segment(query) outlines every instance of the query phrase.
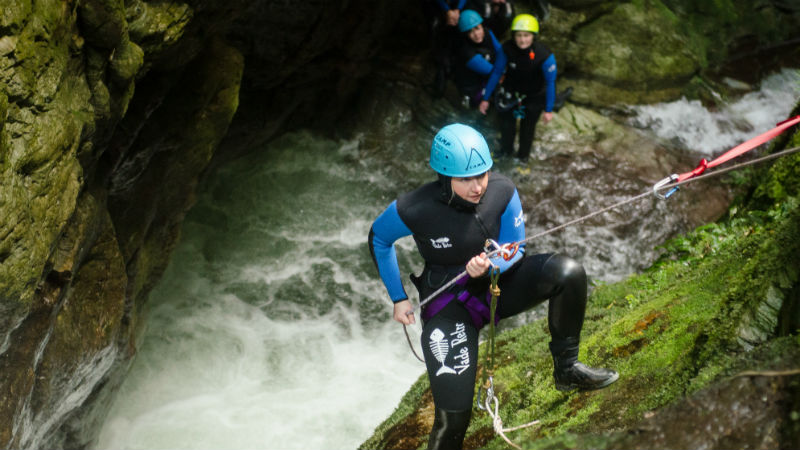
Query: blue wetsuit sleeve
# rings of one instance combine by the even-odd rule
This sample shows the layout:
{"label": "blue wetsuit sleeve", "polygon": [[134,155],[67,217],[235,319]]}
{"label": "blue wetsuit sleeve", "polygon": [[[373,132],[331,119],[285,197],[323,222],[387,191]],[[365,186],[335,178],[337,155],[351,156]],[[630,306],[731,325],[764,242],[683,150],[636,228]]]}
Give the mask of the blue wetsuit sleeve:
{"label": "blue wetsuit sleeve", "polygon": [[555,57],[552,53],[542,65],[543,74],[545,81],[546,93],[545,112],[551,112],[553,108],[556,94],[556,90],[555,83],[557,75],[557,69]]}
{"label": "blue wetsuit sleeve", "polygon": [[[436,2],[439,6],[441,10],[446,11],[452,9],[449,4],[446,0],[436,0]],[[466,0],[460,0],[457,7],[453,9],[455,9],[462,10],[466,2]]]}
{"label": "blue wetsuit sleeve", "polygon": [[473,57],[468,60],[466,65],[468,69],[474,72],[478,73],[482,75],[489,75],[493,69],[493,65],[480,55],[481,54],[476,53]]}
{"label": "blue wetsuit sleeve", "polygon": [[408,297],[403,287],[394,242],[398,239],[412,234],[411,230],[406,226],[398,214],[396,202],[395,200],[373,223],[369,236],[369,248],[381,278],[392,301],[396,302],[407,299]]}
{"label": "blue wetsuit sleeve", "polygon": [[483,100],[488,100],[499,82],[505,70],[507,58],[500,43],[496,38],[491,30],[487,30],[492,42],[495,52],[495,60],[484,91]]}
{"label": "blue wetsuit sleeve", "polygon": [[[519,193],[515,190],[513,195],[500,219],[500,229],[497,241],[500,245],[508,243],[520,242],[525,239],[525,232],[524,219]],[[522,258],[524,251],[524,243],[521,243],[519,249],[516,254],[508,261],[499,256],[491,258],[492,263],[499,267],[502,273]]]}

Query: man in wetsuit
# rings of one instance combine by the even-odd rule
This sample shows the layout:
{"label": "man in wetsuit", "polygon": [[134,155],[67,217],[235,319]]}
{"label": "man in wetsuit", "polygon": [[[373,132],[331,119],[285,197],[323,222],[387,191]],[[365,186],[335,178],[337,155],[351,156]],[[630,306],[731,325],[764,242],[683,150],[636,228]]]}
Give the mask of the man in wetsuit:
{"label": "man in wetsuit", "polygon": [[483,246],[488,238],[501,244],[518,243],[525,239],[524,217],[518,192],[511,180],[501,174],[489,172],[493,162],[485,138],[470,126],[454,123],[441,129],[434,138],[429,163],[438,175],[438,180],[398,197],[373,223],[368,240],[370,250],[381,278],[394,305],[393,319],[406,325],[414,323],[413,307],[403,287],[394,245],[397,239],[411,234],[425,263],[421,276],[412,278],[423,300],[465,270],[468,274],[424,306],[421,315],[424,323],[421,341],[435,406],[435,417],[429,440],[429,449],[460,448],[470,420],[478,356],[478,332],[489,320],[488,268],[496,265],[500,270],[499,286],[502,292],[495,314],[500,319],[515,315],[549,299],[548,323],[552,338],[550,348],[554,361],[555,388],[562,390],[601,388],[614,382],[619,376],[612,370],[590,368],[577,361],[580,332],[583,324],[587,293],[587,280],[583,267],[568,257],[557,254],[525,255],[524,243],[508,260],[501,257],[487,258]]}

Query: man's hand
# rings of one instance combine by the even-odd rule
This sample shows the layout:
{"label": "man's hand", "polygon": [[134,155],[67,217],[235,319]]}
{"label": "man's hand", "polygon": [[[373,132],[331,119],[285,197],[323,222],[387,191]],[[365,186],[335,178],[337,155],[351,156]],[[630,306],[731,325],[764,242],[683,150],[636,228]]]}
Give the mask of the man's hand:
{"label": "man's hand", "polygon": [[475,278],[482,276],[488,271],[491,266],[490,260],[486,257],[486,253],[483,252],[479,255],[475,256],[468,262],[466,266],[466,270],[470,277]]}
{"label": "man's hand", "polygon": [[480,102],[479,106],[479,110],[481,114],[486,115],[488,111],[490,105],[489,101],[484,100]]}
{"label": "man's hand", "polygon": [[393,319],[405,325],[410,325],[415,324],[415,318],[413,312],[413,306],[409,300],[405,300],[394,303]]}
{"label": "man's hand", "polygon": [[460,10],[456,9],[451,9],[446,12],[446,24],[449,26],[454,26],[458,25],[458,23],[460,16]]}
{"label": "man's hand", "polygon": [[545,124],[551,121],[553,117],[553,113],[551,112],[544,112],[542,116],[543,123]]}

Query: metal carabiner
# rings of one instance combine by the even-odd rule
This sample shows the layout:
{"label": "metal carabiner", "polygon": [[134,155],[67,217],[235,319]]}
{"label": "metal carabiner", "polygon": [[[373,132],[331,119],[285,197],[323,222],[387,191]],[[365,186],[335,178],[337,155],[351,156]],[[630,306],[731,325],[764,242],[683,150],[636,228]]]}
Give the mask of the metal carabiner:
{"label": "metal carabiner", "polygon": [[495,240],[491,239],[486,239],[484,246],[484,251],[487,255],[487,257],[491,257],[499,253],[502,253],[502,248]]}
{"label": "metal carabiner", "polygon": [[[488,387],[486,387],[486,400],[485,404],[488,404],[494,397],[494,392],[493,377],[489,375],[488,380]],[[479,386],[476,396],[476,407],[481,410],[489,411],[484,405],[481,401],[481,392],[484,388],[483,386]]]}
{"label": "metal carabiner", "polygon": [[665,178],[660,181],[653,186],[653,192],[656,197],[660,199],[665,200],[669,198],[674,193],[679,190],[678,186],[671,188],[666,194],[662,195],[658,192],[662,187],[666,185],[674,182],[678,180],[679,176],[677,174],[673,174]]}

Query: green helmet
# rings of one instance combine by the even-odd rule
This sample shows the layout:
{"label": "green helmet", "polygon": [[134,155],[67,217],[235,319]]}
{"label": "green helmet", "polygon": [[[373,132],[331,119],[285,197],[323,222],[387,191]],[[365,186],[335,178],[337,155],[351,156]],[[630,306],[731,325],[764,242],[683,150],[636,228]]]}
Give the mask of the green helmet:
{"label": "green helmet", "polygon": [[525,31],[533,33],[538,35],[539,29],[539,24],[537,19],[533,16],[529,14],[520,14],[515,17],[512,22],[511,27],[512,32],[515,31]]}

